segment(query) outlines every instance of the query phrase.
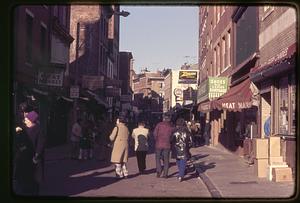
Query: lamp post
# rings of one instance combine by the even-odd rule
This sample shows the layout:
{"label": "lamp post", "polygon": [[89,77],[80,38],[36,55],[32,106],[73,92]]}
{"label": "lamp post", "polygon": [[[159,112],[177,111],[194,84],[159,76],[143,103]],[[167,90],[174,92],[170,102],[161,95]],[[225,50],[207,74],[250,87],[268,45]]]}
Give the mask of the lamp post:
{"label": "lamp post", "polygon": [[[75,57],[75,86],[79,88],[79,83],[78,85],[79,79],[79,71],[78,62],[79,54],[79,50],[84,43],[83,41],[82,44],[79,45],[80,29],[80,22],[77,22],[76,29],[76,40]],[[131,14],[129,12],[122,10],[121,12],[117,11],[114,11],[108,15],[106,16],[111,17],[112,15],[116,15],[126,17]],[[78,97],[74,98],[74,104],[73,106],[74,116],[75,122],[78,118],[78,114],[77,110],[78,106]]]}

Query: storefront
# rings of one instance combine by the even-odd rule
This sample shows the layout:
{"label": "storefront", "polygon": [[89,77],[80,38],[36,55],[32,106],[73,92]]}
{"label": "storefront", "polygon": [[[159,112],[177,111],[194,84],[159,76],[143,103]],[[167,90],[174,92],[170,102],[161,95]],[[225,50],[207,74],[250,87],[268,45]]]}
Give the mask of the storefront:
{"label": "storefront", "polygon": [[271,136],[281,137],[280,153],[284,160],[293,170],[295,172],[296,142],[296,118],[295,114],[296,110],[296,101],[295,62],[295,58],[296,44],[294,44],[284,50],[279,55],[282,57],[264,66],[253,69],[250,74],[251,79],[259,89],[260,95],[260,130],[262,137],[265,137],[263,126],[268,116],[271,116]]}
{"label": "storefront", "polygon": [[[211,144],[214,146],[220,143],[226,148],[231,151],[241,156],[244,156],[243,144],[246,137],[251,135],[246,134],[246,129],[247,125],[251,125],[255,126],[256,124],[257,107],[253,105],[253,94],[251,88],[251,82],[249,78],[232,87],[223,95],[217,99],[210,101],[205,102],[200,104],[198,110],[204,112],[210,112],[211,130]],[[254,127],[251,136],[257,136],[256,128]]]}

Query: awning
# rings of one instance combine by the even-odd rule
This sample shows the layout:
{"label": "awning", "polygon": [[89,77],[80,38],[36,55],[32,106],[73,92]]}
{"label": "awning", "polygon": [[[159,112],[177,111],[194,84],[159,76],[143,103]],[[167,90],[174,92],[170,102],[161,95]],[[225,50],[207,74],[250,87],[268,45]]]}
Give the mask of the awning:
{"label": "awning", "polygon": [[100,96],[93,92],[89,90],[86,90],[89,94],[93,96],[93,97],[97,102],[98,104],[102,105],[106,108],[108,108],[108,104],[101,98],[100,97]]}
{"label": "awning", "polygon": [[242,110],[247,108],[251,108],[252,104],[252,93],[250,87],[251,82],[249,78],[248,78],[241,83],[231,88],[223,95],[217,99],[203,103],[201,103],[198,107],[198,111],[204,112],[208,112],[214,109],[222,110],[234,111],[234,112],[238,111],[242,111]]}
{"label": "awning", "polygon": [[295,68],[295,65],[291,60],[296,52],[296,43],[294,43],[280,52],[280,53],[269,60],[267,64],[264,64],[251,69],[250,73],[250,77],[253,82],[258,82],[264,80],[268,77],[272,77],[276,75],[278,75],[284,72],[291,70]]}

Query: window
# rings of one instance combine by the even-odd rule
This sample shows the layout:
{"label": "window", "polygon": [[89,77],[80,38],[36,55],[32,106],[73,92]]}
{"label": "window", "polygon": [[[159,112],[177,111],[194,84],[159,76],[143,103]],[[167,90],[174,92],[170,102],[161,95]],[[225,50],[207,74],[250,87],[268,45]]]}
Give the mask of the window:
{"label": "window", "polygon": [[43,62],[46,60],[46,28],[42,25],[41,24],[40,35],[40,50],[41,58]]}
{"label": "window", "polygon": [[266,18],[273,12],[274,8],[275,7],[271,6],[267,5],[269,6],[263,6],[263,13],[262,20],[264,20]]}
{"label": "window", "polygon": [[230,66],[231,64],[231,37],[230,33],[231,35],[230,28],[227,33],[226,49],[226,56],[227,54],[226,61],[226,67]]}
{"label": "window", "polygon": [[291,134],[294,135],[295,135],[296,131],[295,133],[296,127],[296,114],[295,116],[296,108],[296,91],[295,80],[295,76],[296,75],[292,74],[291,79],[291,85],[290,90],[291,88],[291,114],[290,112],[291,118],[291,125],[290,123],[291,127]]}
{"label": "window", "polygon": [[285,77],[279,80],[279,123],[279,133],[282,134],[288,134],[289,112],[288,114],[288,111],[289,107],[288,96],[288,77]]}
{"label": "window", "polygon": [[217,6],[216,10],[217,16],[217,25],[220,19],[220,6]]}
{"label": "window", "polygon": [[32,52],[33,36],[33,17],[28,14],[26,14],[26,61],[31,64],[32,62]]}
{"label": "window", "polygon": [[[214,52],[213,61],[213,69],[215,69],[217,65],[217,52],[216,48],[214,48]],[[214,70],[213,72],[212,70],[211,75],[214,76],[214,72],[213,74]]]}
{"label": "window", "polygon": [[58,6],[54,6],[53,9],[53,15],[57,17],[58,17]]}
{"label": "window", "polygon": [[222,61],[221,68],[221,73],[226,67],[225,60],[226,56],[225,51],[226,53],[225,47],[226,49],[226,40],[225,36],[223,36],[222,41],[221,50],[222,48],[221,53],[221,57]]}
{"label": "window", "polygon": [[220,65],[221,67],[220,62],[220,43],[218,43],[217,46],[217,58],[216,62],[217,60],[216,71],[216,75],[219,75],[220,73]]}

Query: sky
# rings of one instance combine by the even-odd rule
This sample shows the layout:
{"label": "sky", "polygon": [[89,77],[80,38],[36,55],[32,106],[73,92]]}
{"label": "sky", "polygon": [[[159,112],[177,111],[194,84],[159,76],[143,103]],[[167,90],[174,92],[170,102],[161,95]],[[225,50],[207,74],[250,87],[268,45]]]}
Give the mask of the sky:
{"label": "sky", "polygon": [[198,20],[198,6],[121,6],[120,10],[124,10],[130,12],[130,15],[126,17],[120,17],[120,51],[127,51],[132,52],[134,63],[134,69],[138,74],[141,69],[146,68],[151,71],[161,70],[165,68],[179,69],[185,62],[192,64],[197,63],[198,55]]}

